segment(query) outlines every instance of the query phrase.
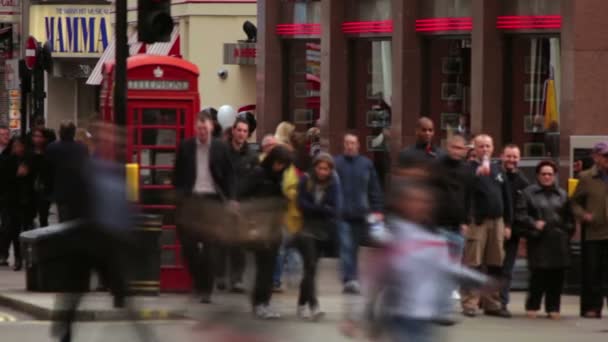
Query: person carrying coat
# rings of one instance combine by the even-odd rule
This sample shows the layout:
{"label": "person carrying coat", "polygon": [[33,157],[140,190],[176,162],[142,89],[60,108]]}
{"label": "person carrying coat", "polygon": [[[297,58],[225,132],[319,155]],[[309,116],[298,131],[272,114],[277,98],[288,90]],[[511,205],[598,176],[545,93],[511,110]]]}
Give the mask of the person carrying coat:
{"label": "person carrying coat", "polygon": [[550,319],[560,319],[560,299],[564,282],[565,269],[569,266],[569,242],[574,230],[574,221],[566,191],[558,186],[555,181],[558,168],[554,161],[546,160],[540,162],[536,168],[537,183],[525,188],[516,205],[515,220],[524,230],[524,235],[527,239],[527,247],[528,265],[531,274],[526,302],[526,310],[529,318],[536,318],[543,296],[545,297],[545,309]]}
{"label": "person carrying coat", "polygon": [[304,266],[304,272],[300,287],[297,314],[299,318],[310,318],[315,321],[321,319],[325,314],[320,310],[316,290],[316,282],[317,266],[320,255],[320,242],[329,239],[335,229],[341,208],[341,193],[340,184],[335,173],[335,164],[331,155],[321,152],[314,158],[312,170],[301,178],[298,189],[298,203],[304,219],[302,230],[296,235],[295,244],[302,257]]}

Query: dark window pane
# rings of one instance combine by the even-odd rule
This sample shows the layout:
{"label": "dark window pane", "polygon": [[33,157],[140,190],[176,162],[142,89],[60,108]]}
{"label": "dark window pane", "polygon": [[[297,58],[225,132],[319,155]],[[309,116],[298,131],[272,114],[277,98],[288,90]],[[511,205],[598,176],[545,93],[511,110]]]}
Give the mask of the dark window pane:
{"label": "dark window pane", "polygon": [[179,243],[176,240],[176,234],[175,230],[171,229],[163,229],[162,233],[161,234],[160,242],[161,246],[164,245],[175,245]]}
{"label": "dark window pane", "polygon": [[161,253],[161,266],[171,266],[176,265],[177,260],[176,257],[176,251],[172,250],[162,250]]}
{"label": "dark window pane", "polygon": [[176,125],[177,121],[177,114],[175,109],[142,109],[142,125]]}

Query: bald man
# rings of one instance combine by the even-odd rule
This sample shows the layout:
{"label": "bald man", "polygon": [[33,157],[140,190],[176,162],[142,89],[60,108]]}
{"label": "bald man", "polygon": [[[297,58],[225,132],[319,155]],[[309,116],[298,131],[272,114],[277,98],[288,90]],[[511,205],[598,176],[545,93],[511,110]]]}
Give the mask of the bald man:
{"label": "bald man", "polygon": [[427,117],[422,117],[417,121],[416,136],[416,142],[415,144],[404,149],[399,156],[399,165],[406,163],[406,161],[411,159],[414,153],[430,160],[434,160],[437,159],[445,153],[437,146],[433,144],[433,139],[435,135],[435,129],[433,121]]}
{"label": "bald man", "polygon": [[[490,275],[501,279],[504,256],[504,240],[510,238],[511,232],[512,206],[510,186],[501,165],[491,162],[494,147],[492,137],[483,134],[475,137],[474,143],[477,159],[470,163],[470,173],[475,176],[472,185],[471,217],[474,223],[464,232],[465,244],[463,262],[466,266],[485,271]],[[480,306],[480,301],[486,315],[508,318],[512,315],[503,307],[500,298],[499,291],[483,294],[463,287],[462,292],[462,300],[463,314],[470,317],[475,317]]]}

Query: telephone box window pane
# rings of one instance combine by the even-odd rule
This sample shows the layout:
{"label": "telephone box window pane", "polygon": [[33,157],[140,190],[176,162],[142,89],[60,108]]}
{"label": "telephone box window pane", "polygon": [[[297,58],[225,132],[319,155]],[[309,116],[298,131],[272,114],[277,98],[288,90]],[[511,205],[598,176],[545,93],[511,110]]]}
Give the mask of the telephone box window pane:
{"label": "telephone box window pane", "polygon": [[163,225],[175,225],[175,213],[173,209],[144,209],[145,213],[148,214],[160,215],[163,217],[162,222]]}
{"label": "telephone box window pane", "polygon": [[169,229],[163,229],[161,235],[160,240],[160,244],[163,245],[175,245],[176,243],[176,234],[175,230]]}
{"label": "telephone box window pane", "polygon": [[141,183],[145,185],[171,185],[172,183],[173,170],[161,169],[142,169],[140,171]]}
{"label": "telephone box window pane", "polygon": [[162,250],[161,255],[161,265],[164,266],[172,266],[176,265],[176,254],[175,256],[176,251],[174,250]]}
{"label": "telephone box window pane", "polygon": [[176,145],[177,141],[176,137],[177,133],[175,129],[142,129],[142,138],[141,145],[152,146],[165,146]]}
{"label": "telephone box window pane", "polygon": [[177,111],[174,109],[143,109],[142,114],[142,125],[177,125]]}
{"label": "telephone box window pane", "polygon": [[170,190],[160,189],[142,189],[140,192],[140,202],[145,205],[147,204],[162,205],[167,205],[174,204],[173,197]]}
{"label": "telephone box window pane", "polygon": [[180,110],[180,125],[185,125],[186,123],[186,114],[185,110]]}

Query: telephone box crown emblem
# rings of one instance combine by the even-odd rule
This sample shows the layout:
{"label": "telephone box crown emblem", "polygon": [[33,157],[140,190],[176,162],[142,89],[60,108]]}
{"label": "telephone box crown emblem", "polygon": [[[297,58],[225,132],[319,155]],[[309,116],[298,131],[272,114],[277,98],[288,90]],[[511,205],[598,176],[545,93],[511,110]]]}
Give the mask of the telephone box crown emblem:
{"label": "telephone box crown emblem", "polygon": [[153,72],[154,77],[158,78],[162,78],[164,74],[164,70],[159,67],[158,67],[154,69]]}

